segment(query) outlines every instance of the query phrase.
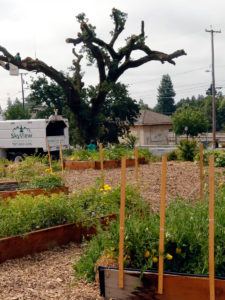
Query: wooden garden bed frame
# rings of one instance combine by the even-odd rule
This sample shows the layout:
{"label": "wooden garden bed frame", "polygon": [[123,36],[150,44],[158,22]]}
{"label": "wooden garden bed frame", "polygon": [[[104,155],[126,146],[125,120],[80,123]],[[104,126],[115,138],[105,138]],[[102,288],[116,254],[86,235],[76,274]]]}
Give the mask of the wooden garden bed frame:
{"label": "wooden garden bed frame", "polygon": [[[9,198],[14,198],[20,194],[31,194],[34,196],[36,196],[42,194],[48,195],[54,193],[58,193],[56,194],[63,192],[67,194],[69,193],[69,188],[65,186],[64,187],[60,187],[53,189],[49,190],[43,189],[30,189],[24,190],[6,191],[0,191],[0,198],[7,199],[5,198],[11,197]],[[5,184],[8,185],[10,184]]]}
{"label": "wooden garden bed frame", "polygon": [[[91,236],[97,233],[95,224],[89,227],[82,224],[86,222],[78,222],[76,223],[71,223],[47,228],[34,231],[20,235],[4,238],[0,238],[0,263],[10,259],[20,258],[28,255],[44,251],[50,249],[54,247],[63,245],[69,243],[69,242],[82,243],[83,238],[90,240]],[[95,218],[95,220],[100,220],[102,225],[107,226],[108,221],[112,220],[116,218],[116,214],[112,214],[104,216]]]}
{"label": "wooden garden bed frame", "polygon": [[[64,163],[64,168],[67,168],[73,170],[79,170],[92,168],[93,169],[101,169],[101,162],[99,161],[79,161],[65,160]],[[106,168],[117,168],[121,167],[121,161],[119,160],[104,160],[103,163],[103,167]],[[127,159],[126,161],[126,165],[127,167],[136,165],[135,164],[135,159]],[[139,164],[143,164],[147,163],[147,162],[144,157],[142,158],[138,158],[138,162]]]}
{"label": "wooden garden bed frame", "polygon": [[[209,278],[201,276],[170,273],[164,273],[163,278],[164,286],[162,295],[158,294],[158,273],[150,272],[145,272],[141,281],[140,278],[140,271],[128,269],[124,269],[124,288],[120,290],[118,279],[118,269],[99,266],[100,294],[102,296],[106,299],[118,299],[116,300],[124,299],[144,299],[167,300],[209,300]],[[225,279],[215,279],[215,300],[221,300],[225,299]]]}

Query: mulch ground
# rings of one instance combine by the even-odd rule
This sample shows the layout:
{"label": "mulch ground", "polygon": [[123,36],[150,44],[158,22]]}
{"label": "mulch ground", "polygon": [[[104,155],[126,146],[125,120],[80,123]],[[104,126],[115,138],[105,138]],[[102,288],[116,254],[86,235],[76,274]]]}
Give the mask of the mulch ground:
{"label": "mulch ground", "polygon": [[[11,260],[0,265],[0,300],[26,300],[30,299],[45,300],[49,299],[72,300],[84,300],[103,299],[99,295],[99,289],[96,284],[83,281],[79,281],[76,285],[73,285],[74,281],[72,265],[80,256],[83,251],[82,246],[71,243],[71,244],[20,259]],[[199,167],[192,163],[184,162],[180,163],[172,162],[168,162],[167,171],[167,202],[178,196],[186,199],[199,197]],[[160,189],[161,163],[151,163],[147,165],[140,165],[139,169],[140,189],[142,194],[152,205],[154,209],[158,209],[160,201]],[[94,184],[96,180],[101,174],[100,170],[89,169],[81,171],[66,171],[65,178],[70,191],[79,191]],[[106,169],[104,172],[105,183],[112,187],[120,183],[121,173],[120,169]],[[127,181],[131,183],[135,182],[134,167],[130,167],[126,169]],[[223,174],[218,180],[225,183],[224,168],[217,168],[215,172]],[[207,174],[207,168],[205,170]]]}

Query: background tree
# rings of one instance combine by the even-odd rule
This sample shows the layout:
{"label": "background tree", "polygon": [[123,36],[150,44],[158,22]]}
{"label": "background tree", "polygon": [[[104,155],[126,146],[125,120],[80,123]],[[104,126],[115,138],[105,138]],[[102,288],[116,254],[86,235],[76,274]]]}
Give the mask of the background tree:
{"label": "background tree", "polygon": [[[101,111],[107,95],[109,92],[109,86],[117,81],[125,71],[138,67],[150,61],[158,61],[162,63],[167,62],[175,65],[174,59],[186,54],[183,50],[178,50],[170,54],[168,54],[150,49],[145,43],[146,38],[144,28],[144,22],[141,23],[141,31],[139,35],[132,35],[126,39],[125,45],[116,50],[115,43],[125,27],[127,15],[119,10],[114,8],[111,15],[114,25],[109,43],[97,37],[94,26],[91,25],[83,13],[77,16],[77,19],[80,24],[80,31],[75,38],[69,38],[65,41],[74,46],[72,51],[75,58],[72,62],[73,64],[73,72],[72,76],[66,75],[38,59],[33,59],[28,57],[19,61],[5,48],[0,45],[0,61],[14,64],[20,69],[24,69],[30,71],[41,72],[56,82],[62,89],[65,95],[66,102],[74,116],[80,135],[84,142],[89,143],[90,139],[95,139],[99,137],[101,126]],[[82,96],[84,87],[83,76],[80,65],[83,55],[74,49],[79,46],[81,46],[80,50],[85,54],[89,64],[96,64],[99,75],[99,81],[96,87],[98,94],[86,101]],[[131,57],[134,52],[144,54],[138,58]],[[1,64],[7,71],[7,66],[2,63]]]}
{"label": "background tree", "polygon": [[173,126],[173,130],[177,135],[181,135],[186,134],[188,138],[188,136],[194,137],[203,132],[206,132],[208,127],[208,123],[201,111],[195,108],[189,107],[185,106],[187,107],[182,107],[176,110],[176,111],[172,116]]}
{"label": "background tree", "polygon": [[[110,143],[119,142],[117,138],[129,133],[130,126],[134,124],[139,112],[139,106],[134,99],[129,96],[127,88],[123,83],[116,83],[111,85],[105,101],[100,112],[99,117],[100,130],[99,131],[99,141],[106,143]],[[36,118],[47,118],[54,113],[53,109],[58,108],[58,113],[69,119],[70,129],[70,143],[74,145],[80,142],[80,138],[79,131],[73,119],[73,116],[67,106],[65,106],[65,97],[62,88],[52,81],[48,81],[46,77],[40,77],[36,80],[34,80],[30,87],[31,92],[27,98],[28,105],[29,105],[32,112],[36,114]],[[83,90],[82,98],[84,102],[87,102],[89,98],[97,96],[98,91],[94,86],[90,86],[86,89]]]}
{"label": "background tree", "polygon": [[9,105],[4,113],[4,116],[6,120],[12,120],[25,119],[29,119],[31,118],[31,114],[29,112],[27,108],[23,108],[23,106],[21,102],[18,101],[20,100],[16,100],[14,103],[10,103],[10,105]]}
{"label": "background tree", "polygon": [[168,75],[163,75],[160,85],[158,89],[157,104],[154,110],[159,113],[161,113],[167,115],[172,115],[172,114],[175,110],[174,98],[176,94],[175,94],[170,76],[167,74]]}
{"label": "background tree", "polygon": [[63,110],[65,107],[65,96],[61,87],[53,81],[48,81],[47,76],[43,76],[36,79],[32,81],[32,83],[29,87],[31,91],[26,100],[28,106],[31,112],[35,113],[36,118],[47,118],[54,113],[54,109],[58,109],[58,114],[61,115],[63,114]]}
{"label": "background tree", "polygon": [[138,103],[139,107],[139,109],[146,110],[153,110],[151,109],[150,108],[148,105],[149,104],[144,103],[144,102],[141,98]]}

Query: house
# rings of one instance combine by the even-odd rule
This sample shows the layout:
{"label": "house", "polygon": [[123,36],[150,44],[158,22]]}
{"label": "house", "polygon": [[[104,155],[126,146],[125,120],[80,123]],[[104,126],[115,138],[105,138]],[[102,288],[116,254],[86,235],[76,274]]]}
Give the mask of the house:
{"label": "house", "polygon": [[135,126],[131,128],[130,133],[138,138],[138,144],[141,145],[167,145],[168,143],[168,134],[172,129],[172,122],[171,117],[158,113],[148,110],[141,110],[138,118],[137,121],[134,125]]}

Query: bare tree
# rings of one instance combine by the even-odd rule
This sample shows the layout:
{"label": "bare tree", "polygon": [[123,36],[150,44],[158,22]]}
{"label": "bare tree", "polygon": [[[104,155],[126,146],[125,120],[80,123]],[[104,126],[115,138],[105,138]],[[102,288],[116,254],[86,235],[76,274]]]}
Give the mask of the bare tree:
{"label": "bare tree", "polygon": [[[95,31],[95,27],[88,23],[88,19],[82,14],[78,15],[77,19],[80,24],[80,31],[75,38],[70,38],[66,39],[67,43],[73,44],[73,53],[75,57],[73,61],[73,77],[68,76],[48,65],[44,62],[38,59],[33,59],[29,57],[19,60],[5,48],[0,45],[0,56],[1,66],[6,69],[8,63],[15,65],[20,69],[44,73],[44,74],[58,83],[62,88],[65,94],[67,104],[73,113],[81,136],[86,143],[91,139],[96,138],[101,124],[98,117],[110,88],[110,85],[116,83],[122,74],[129,69],[138,67],[150,61],[158,61],[162,63],[167,62],[175,65],[174,59],[187,54],[182,50],[178,50],[170,54],[152,50],[145,44],[144,20],[141,23],[140,35],[132,35],[126,39],[126,44],[121,48],[115,51],[115,43],[125,26],[127,15],[119,10],[114,8],[111,15],[114,25],[111,35],[111,39],[108,43],[97,37]],[[99,81],[97,87],[97,93],[87,101],[83,99],[82,93],[84,90],[84,82],[82,81],[81,62],[83,56],[82,51],[86,56],[90,63],[96,63],[99,75]],[[138,51],[143,53],[142,57],[135,59],[130,56],[133,53]],[[83,46],[78,53],[75,49],[79,45]]]}

